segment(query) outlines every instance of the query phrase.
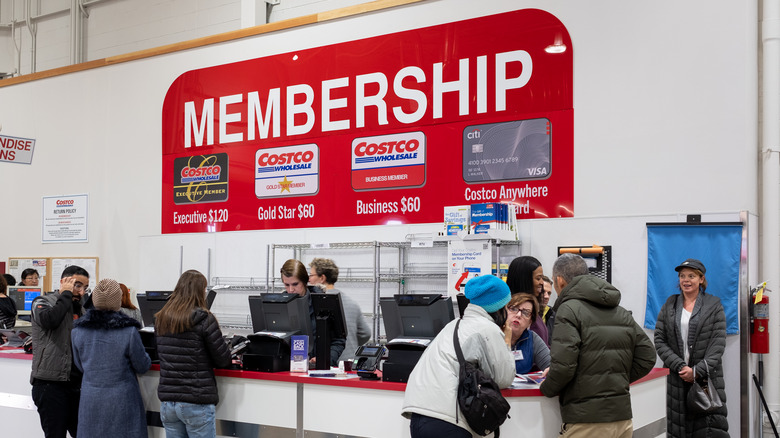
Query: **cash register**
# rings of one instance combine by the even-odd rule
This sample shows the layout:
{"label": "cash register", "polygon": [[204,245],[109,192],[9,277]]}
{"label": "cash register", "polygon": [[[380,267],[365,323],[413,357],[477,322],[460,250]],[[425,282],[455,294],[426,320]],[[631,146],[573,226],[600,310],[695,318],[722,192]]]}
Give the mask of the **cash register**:
{"label": "cash register", "polygon": [[[312,338],[312,331],[308,300],[295,293],[267,293],[256,296],[248,296],[249,304],[254,333],[247,336],[249,342],[242,356],[243,369],[253,371],[274,372],[289,371],[290,367],[291,340],[293,335],[306,335]],[[310,341],[309,346],[310,354],[314,347]]]}
{"label": "cash register", "polygon": [[388,341],[386,345],[388,357],[383,364],[382,371],[382,381],[407,382],[409,375],[426,348],[445,325],[454,319],[454,311],[451,298],[436,294],[397,294],[392,297],[380,297],[380,305]]}
{"label": "cash register", "polygon": [[[156,346],[156,339],[154,329],[155,314],[161,310],[174,291],[167,291],[151,290],[136,295],[144,326],[139,331],[142,342],[153,363],[159,363]],[[206,302],[208,310],[210,309],[216,296],[216,292],[210,288],[207,293]]]}

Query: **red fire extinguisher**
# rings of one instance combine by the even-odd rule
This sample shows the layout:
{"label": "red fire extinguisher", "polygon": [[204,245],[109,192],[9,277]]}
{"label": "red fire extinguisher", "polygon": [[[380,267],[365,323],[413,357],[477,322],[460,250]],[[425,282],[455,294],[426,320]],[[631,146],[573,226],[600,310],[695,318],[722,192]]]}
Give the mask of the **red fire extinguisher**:
{"label": "red fire extinguisher", "polygon": [[769,317],[769,298],[765,293],[765,284],[759,287],[751,296],[752,320],[750,338],[750,349],[751,353],[765,354],[769,353],[769,333],[768,329]]}

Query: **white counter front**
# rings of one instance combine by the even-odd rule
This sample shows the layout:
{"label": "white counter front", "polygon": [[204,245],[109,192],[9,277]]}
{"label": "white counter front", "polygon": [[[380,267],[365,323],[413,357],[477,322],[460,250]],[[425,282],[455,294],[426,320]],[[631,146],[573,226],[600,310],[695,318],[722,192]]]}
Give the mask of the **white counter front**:
{"label": "white counter front", "polygon": [[[405,384],[357,379],[316,378],[292,373],[268,373],[233,370],[217,370],[220,400],[216,410],[218,436],[254,438],[259,437],[303,437],[312,438],[339,437],[401,438],[409,437],[409,421],[400,416]],[[3,425],[3,436],[24,437],[43,437],[35,407],[30,396],[31,387],[29,383],[31,354],[0,352],[0,421]],[[501,428],[502,436],[531,436],[542,437],[557,436],[561,422],[557,398],[545,398],[535,386],[524,389],[510,389],[503,392],[511,406],[510,418]],[[650,374],[631,386],[635,438],[652,438],[666,435],[665,405],[667,369],[654,369]],[[159,373],[155,367],[138,378],[147,411],[150,437],[161,438],[165,436],[159,420],[159,401],[156,394]]]}

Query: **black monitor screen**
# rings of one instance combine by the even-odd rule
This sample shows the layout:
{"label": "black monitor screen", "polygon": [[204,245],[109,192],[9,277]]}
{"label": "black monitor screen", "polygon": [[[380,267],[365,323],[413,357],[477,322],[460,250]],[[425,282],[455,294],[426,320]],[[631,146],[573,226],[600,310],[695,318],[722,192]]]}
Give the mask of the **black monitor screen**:
{"label": "black monitor screen", "polygon": [[263,312],[263,306],[262,304],[263,300],[262,296],[256,295],[258,296],[248,296],[249,306],[253,332],[256,333],[261,331],[266,330],[266,326],[265,319]]}
{"label": "black monitor screen", "polygon": [[265,323],[265,331],[270,332],[283,332],[287,333],[294,332],[298,335],[308,335],[310,340],[309,344],[310,352],[313,348],[313,333],[310,317],[308,299],[297,294],[279,293],[260,294],[262,295],[262,312]]}
{"label": "black monitor screen", "polygon": [[[149,327],[154,326],[154,315],[162,309],[173,292],[174,291],[148,291],[145,293],[140,293],[136,296],[142,316],[144,326]],[[216,297],[216,293],[213,289],[209,289],[206,298],[207,309],[211,309],[213,303]]]}
{"label": "black monitor screen", "polygon": [[216,293],[213,289],[209,289],[207,292],[206,303],[207,301],[207,309],[211,310],[212,306],[217,294]]}
{"label": "black monitor screen", "polygon": [[313,309],[316,317],[325,317],[329,319],[332,338],[346,338],[347,335],[346,320],[341,299],[340,293],[317,293],[311,295]]}
{"label": "black monitor screen", "polygon": [[[392,301],[380,300],[380,306],[384,301],[383,312],[383,317],[388,340],[398,336],[414,338],[434,338],[446,324],[454,319],[454,312],[451,298],[433,294],[409,294],[405,295],[395,294]],[[400,333],[396,336],[391,332],[396,330],[400,326]]]}
{"label": "black monitor screen", "polygon": [[400,317],[398,313],[398,305],[393,297],[380,297],[380,305],[386,338],[389,341],[402,335],[402,329]]}
{"label": "black monitor screen", "polygon": [[140,293],[136,296],[142,316],[144,326],[149,327],[154,326],[154,315],[162,309],[173,291],[148,291],[145,293]]}
{"label": "black monitor screen", "polygon": [[37,287],[19,286],[8,286],[7,294],[14,301],[17,311],[22,314],[29,314],[33,300],[41,295],[41,288]]}

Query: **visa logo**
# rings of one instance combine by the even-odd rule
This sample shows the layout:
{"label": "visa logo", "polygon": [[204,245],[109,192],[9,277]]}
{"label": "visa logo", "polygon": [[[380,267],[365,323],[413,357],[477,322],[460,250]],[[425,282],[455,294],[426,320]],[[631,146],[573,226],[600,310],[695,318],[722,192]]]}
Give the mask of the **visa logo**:
{"label": "visa logo", "polygon": [[547,169],[543,167],[539,167],[533,168],[527,168],[528,174],[531,176],[540,176],[547,175]]}

